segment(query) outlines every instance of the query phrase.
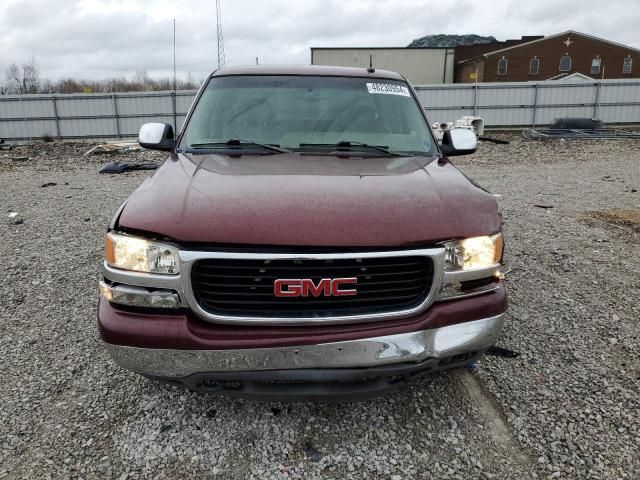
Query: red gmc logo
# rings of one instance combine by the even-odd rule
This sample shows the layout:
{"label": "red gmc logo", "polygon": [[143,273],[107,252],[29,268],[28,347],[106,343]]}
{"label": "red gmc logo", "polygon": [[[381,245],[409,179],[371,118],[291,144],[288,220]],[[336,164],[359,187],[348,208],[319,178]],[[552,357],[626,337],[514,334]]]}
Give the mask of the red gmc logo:
{"label": "red gmc logo", "polygon": [[277,297],[307,297],[311,296],[315,297],[324,296],[352,296],[357,295],[357,289],[352,289],[344,288],[345,285],[357,285],[357,277],[347,278],[321,279],[317,284],[311,279],[277,279],[274,283],[274,295]]}

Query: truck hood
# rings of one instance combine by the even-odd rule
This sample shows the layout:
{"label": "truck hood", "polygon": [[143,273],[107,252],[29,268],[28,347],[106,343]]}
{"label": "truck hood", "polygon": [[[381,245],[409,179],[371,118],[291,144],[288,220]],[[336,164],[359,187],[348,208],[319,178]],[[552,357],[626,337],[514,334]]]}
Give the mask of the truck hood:
{"label": "truck hood", "polygon": [[501,230],[501,219],[495,198],[468,179],[448,161],[421,157],[348,157],[284,154],[256,156],[201,155],[174,154],[129,197],[117,222],[118,229],[149,233],[185,244],[195,242],[231,245],[245,244],[256,245],[350,247],[406,247],[424,245],[443,240],[496,233]]}

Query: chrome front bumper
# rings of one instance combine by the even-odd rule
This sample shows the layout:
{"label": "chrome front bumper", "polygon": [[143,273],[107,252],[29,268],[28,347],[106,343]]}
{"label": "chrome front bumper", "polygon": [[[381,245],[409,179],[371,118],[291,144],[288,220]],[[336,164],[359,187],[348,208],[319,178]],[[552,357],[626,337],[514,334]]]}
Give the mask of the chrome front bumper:
{"label": "chrome front bumper", "polygon": [[105,344],[114,361],[122,367],[143,375],[168,379],[177,379],[203,373],[233,373],[283,370],[301,372],[318,369],[349,369],[377,367],[396,364],[417,364],[429,359],[443,359],[466,353],[482,351],[495,344],[502,328],[504,314],[492,317],[429,330],[347,341],[312,345],[232,350],[194,350],[154,349]]}

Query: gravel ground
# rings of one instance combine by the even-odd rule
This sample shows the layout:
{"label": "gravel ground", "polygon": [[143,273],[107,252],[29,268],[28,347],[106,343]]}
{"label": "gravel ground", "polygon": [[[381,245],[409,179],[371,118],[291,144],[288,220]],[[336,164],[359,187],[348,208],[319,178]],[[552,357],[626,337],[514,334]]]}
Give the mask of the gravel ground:
{"label": "gravel ground", "polygon": [[[0,288],[0,384],[0,478],[332,478],[405,479],[640,478],[640,367],[637,357],[640,335],[640,289],[638,237],[640,229],[640,150],[637,142],[619,141],[536,143],[512,137],[510,146],[483,144],[476,155],[455,160],[464,172],[501,196],[509,266],[510,314],[499,344],[522,353],[517,359],[485,357],[476,369],[439,374],[408,390],[365,403],[336,405],[263,403],[215,398],[160,385],[125,371],[111,363],[98,338],[95,313],[104,232],[112,213],[149,172],[104,176],[96,173],[101,164],[116,158],[132,162],[159,160],[162,156],[148,151],[120,156],[80,156],[89,147],[81,144],[43,144],[0,152],[0,256],[4,268]],[[10,157],[29,157],[21,162]]]}

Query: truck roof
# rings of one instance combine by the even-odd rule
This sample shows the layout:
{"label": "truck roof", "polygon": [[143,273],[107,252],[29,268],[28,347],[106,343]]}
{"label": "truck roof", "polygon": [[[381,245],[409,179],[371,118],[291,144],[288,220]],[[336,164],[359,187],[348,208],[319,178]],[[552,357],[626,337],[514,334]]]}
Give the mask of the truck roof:
{"label": "truck roof", "polygon": [[375,69],[371,74],[366,68],[343,67],[310,65],[308,66],[253,66],[225,67],[217,70],[212,73],[211,77],[234,75],[289,75],[312,76],[331,76],[375,78],[406,81],[401,75],[393,71]]}

